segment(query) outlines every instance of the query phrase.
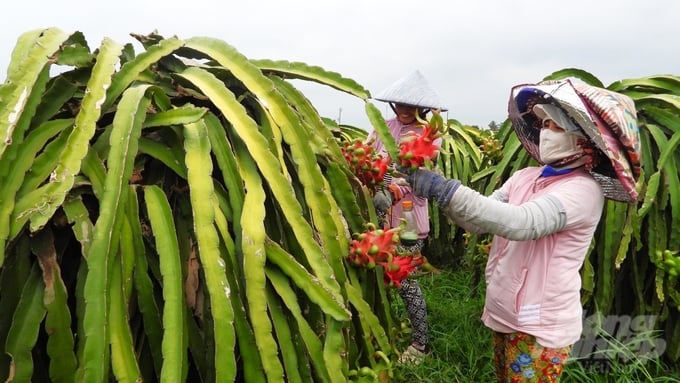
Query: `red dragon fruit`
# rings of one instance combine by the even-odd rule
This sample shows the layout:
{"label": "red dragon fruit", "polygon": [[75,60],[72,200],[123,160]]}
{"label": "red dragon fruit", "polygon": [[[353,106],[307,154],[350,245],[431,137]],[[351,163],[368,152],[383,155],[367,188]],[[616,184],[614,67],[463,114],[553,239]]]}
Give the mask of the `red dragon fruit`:
{"label": "red dragon fruit", "polygon": [[416,272],[421,265],[423,265],[425,258],[419,255],[409,255],[405,256],[394,256],[386,262],[381,265],[384,267],[384,280],[387,286],[401,287],[401,282]]}
{"label": "red dragon fruit", "polygon": [[385,174],[389,171],[389,167],[391,160],[375,152],[372,146],[359,140],[355,140],[351,142],[347,141],[343,142],[341,149],[344,157],[349,165],[351,170],[360,181],[364,185],[371,190],[376,191],[383,183]]}
{"label": "red dragon fruit", "polygon": [[437,138],[441,137],[442,132],[443,120],[441,116],[435,112],[429,122],[423,125],[422,134],[412,133],[401,141],[399,155],[398,159],[401,167],[414,169],[431,164],[438,152],[438,147],[433,143]]}
{"label": "red dragon fruit", "polygon": [[354,265],[371,269],[377,264],[384,262],[395,253],[397,244],[399,243],[399,238],[398,234],[399,228],[395,228],[387,230],[377,229],[374,224],[368,223],[366,231],[358,235],[351,241],[350,246],[349,261]]}
{"label": "red dragon fruit", "polygon": [[400,242],[399,231],[403,228],[399,227],[386,230],[378,229],[372,224],[367,224],[367,231],[355,236],[350,245],[349,260],[354,266],[371,269],[382,265],[384,272],[384,281],[387,286],[400,287],[402,281],[420,271],[433,271],[434,269],[420,253],[400,253],[398,250]]}

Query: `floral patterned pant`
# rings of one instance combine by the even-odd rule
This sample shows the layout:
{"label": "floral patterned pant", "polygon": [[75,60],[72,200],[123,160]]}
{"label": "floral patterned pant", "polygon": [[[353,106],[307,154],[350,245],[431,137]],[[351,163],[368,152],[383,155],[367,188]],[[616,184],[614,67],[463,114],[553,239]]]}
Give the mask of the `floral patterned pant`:
{"label": "floral patterned pant", "polygon": [[518,331],[510,334],[494,332],[493,338],[494,350],[494,365],[498,383],[508,383],[543,382],[558,383],[571,348],[571,346],[560,348],[546,348],[539,345],[533,336]]}

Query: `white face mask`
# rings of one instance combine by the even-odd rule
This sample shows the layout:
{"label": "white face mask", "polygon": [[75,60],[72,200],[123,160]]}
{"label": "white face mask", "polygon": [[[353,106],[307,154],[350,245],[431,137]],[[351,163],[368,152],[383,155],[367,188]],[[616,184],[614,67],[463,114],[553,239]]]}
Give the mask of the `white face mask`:
{"label": "white face mask", "polygon": [[551,164],[572,155],[581,153],[582,149],[578,144],[578,140],[581,136],[577,134],[571,134],[567,132],[559,132],[546,128],[540,130],[539,147],[539,153],[541,161],[546,164]]}

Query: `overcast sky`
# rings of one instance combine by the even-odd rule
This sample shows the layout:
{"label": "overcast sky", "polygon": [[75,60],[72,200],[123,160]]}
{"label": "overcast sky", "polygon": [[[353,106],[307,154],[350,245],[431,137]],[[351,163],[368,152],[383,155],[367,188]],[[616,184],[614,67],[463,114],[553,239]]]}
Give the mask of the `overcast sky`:
{"label": "overcast sky", "polygon": [[[53,26],[68,32],[82,31],[92,50],[98,47],[103,37],[109,37],[120,43],[136,43],[129,33],[147,34],[155,30],[163,36],[184,38],[205,36],[223,39],[249,58],[300,61],[339,73],[356,81],[375,94],[417,68],[449,106],[448,116],[464,123],[486,127],[492,120],[500,123],[506,119],[509,90],[515,84],[536,82],[555,71],[567,68],[578,68],[588,71],[607,85],[619,80],[662,74],[680,75],[680,0],[571,0],[567,1],[491,0],[419,0],[242,0],[200,0],[182,1],[118,0],[114,1],[86,0],[20,0],[3,3],[3,21],[0,27],[0,75],[4,83],[10,55],[19,35],[30,30]],[[347,124],[370,128],[362,100],[319,86],[296,82],[296,86],[310,98],[321,114]],[[392,114],[384,103],[376,102],[387,118]]]}

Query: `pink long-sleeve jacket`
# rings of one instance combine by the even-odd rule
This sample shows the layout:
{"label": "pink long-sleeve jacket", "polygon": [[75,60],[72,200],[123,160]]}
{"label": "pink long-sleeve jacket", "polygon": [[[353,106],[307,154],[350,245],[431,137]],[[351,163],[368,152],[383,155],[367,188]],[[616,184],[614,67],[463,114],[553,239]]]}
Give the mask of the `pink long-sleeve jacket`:
{"label": "pink long-sleeve jacket", "polygon": [[579,339],[582,329],[582,307],[580,299],[581,280],[580,271],[602,213],[604,198],[601,187],[593,177],[581,167],[570,173],[546,177],[541,176],[542,167],[530,167],[516,172],[490,197],[486,197],[467,187],[460,186],[443,212],[467,229],[479,233],[485,232],[494,234],[486,269],[486,296],[482,320],[486,326],[496,331],[507,333],[518,331],[533,335],[542,346],[552,348],[566,347]]}

